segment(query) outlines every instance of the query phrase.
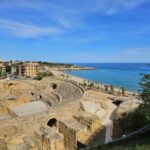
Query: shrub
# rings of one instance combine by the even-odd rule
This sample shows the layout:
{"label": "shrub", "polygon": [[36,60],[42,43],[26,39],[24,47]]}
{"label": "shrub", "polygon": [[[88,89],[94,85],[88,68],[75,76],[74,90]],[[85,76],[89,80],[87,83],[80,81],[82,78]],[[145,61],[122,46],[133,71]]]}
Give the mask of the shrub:
{"label": "shrub", "polygon": [[40,72],[36,75],[38,76],[34,78],[37,80],[41,80],[45,77],[53,76],[55,75],[51,72],[41,72],[43,73]]}

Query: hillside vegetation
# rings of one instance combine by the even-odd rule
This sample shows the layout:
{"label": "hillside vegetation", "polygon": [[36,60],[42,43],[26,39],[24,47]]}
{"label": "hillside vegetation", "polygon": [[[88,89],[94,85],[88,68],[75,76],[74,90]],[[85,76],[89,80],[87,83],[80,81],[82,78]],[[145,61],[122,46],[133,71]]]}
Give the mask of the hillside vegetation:
{"label": "hillside vegetation", "polygon": [[[140,94],[139,98],[143,101],[142,102],[138,108],[133,112],[125,113],[121,119],[119,121],[119,127],[121,127],[122,131],[123,132],[119,135],[128,135],[126,134],[131,133],[135,130],[139,128],[139,130],[143,126],[147,124],[148,126],[150,123],[150,74],[142,74],[141,80],[139,84],[140,84],[141,87]],[[123,139],[116,142],[114,142],[107,144],[100,145],[94,148],[89,149],[92,150],[150,150],[150,128],[148,128],[145,132],[141,133],[141,131],[136,134]],[[118,129],[117,127],[116,130]]]}
{"label": "hillside vegetation", "polygon": [[120,141],[104,145],[100,145],[94,148],[89,149],[92,150],[150,150],[150,131],[146,132],[148,133],[141,134],[137,136]]}

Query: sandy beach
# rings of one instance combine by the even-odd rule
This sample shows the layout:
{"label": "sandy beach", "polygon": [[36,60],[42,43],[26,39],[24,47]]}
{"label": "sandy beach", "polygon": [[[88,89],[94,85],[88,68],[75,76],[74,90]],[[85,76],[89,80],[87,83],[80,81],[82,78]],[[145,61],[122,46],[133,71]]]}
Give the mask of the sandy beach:
{"label": "sandy beach", "polygon": [[[57,69],[58,70],[51,70],[50,68],[50,70],[55,76],[60,78],[62,75],[67,76],[68,76],[68,80],[71,80],[79,83],[82,84],[86,82],[93,82],[86,79],[79,77],[71,75],[64,73],[64,69],[63,72],[61,69],[61,71]],[[133,96],[138,94],[138,93],[126,90],[125,92],[128,97],[128,95],[132,96],[133,94]],[[105,84],[99,83],[99,86],[102,87],[103,91],[105,89],[104,85],[105,87]],[[117,92],[120,92],[120,89],[115,87],[114,86],[114,90]]]}

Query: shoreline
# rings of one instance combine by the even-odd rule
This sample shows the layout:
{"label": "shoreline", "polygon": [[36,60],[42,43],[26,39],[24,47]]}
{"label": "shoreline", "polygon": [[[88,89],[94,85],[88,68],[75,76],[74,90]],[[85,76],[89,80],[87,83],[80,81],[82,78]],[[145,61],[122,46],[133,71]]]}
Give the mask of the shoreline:
{"label": "shoreline", "polygon": [[68,71],[81,70],[98,70],[96,68],[88,67],[77,67],[65,68],[61,67],[63,68],[50,68],[51,70],[58,71]]}
{"label": "shoreline", "polygon": [[[89,80],[85,78],[83,78],[76,76],[68,74],[64,72],[63,73],[72,77],[78,78],[87,82],[95,83],[96,82],[101,85],[103,86],[106,85],[110,86],[111,85],[107,84],[95,81]],[[127,93],[137,94],[139,93],[135,91],[131,91],[127,89],[126,90]],[[120,91],[120,88],[118,88],[114,86],[114,90],[116,91]]]}
{"label": "shoreline", "polygon": [[[127,91],[134,93],[140,93],[138,91],[141,89],[135,90],[134,90],[127,88],[125,86],[119,85],[121,86],[116,86],[113,84],[106,83],[94,80],[95,79],[91,80],[93,79],[86,79],[86,77],[80,77],[75,75],[69,74],[69,70],[68,72],[65,72],[66,71],[68,70],[64,70],[65,75],[66,74],[70,76],[75,76],[79,78],[81,78],[87,81],[89,81],[93,83],[98,83],[104,85],[110,86],[113,85],[115,89],[120,89],[120,87],[124,87],[125,87],[126,90]],[[96,69],[95,68],[95,70],[96,70]],[[98,69],[97,68],[97,70],[98,70]]]}
{"label": "shoreline", "polygon": [[[67,76],[69,76],[70,80],[83,84],[85,82],[95,83],[96,81],[95,82],[90,80],[87,80],[87,79],[72,75],[65,73],[62,69],[61,71],[57,70],[51,70],[54,74],[55,75],[59,77],[63,74]],[[127,88],[125,92],[127,95],[135,95],[133,94],[137,95],[139,93],[137,92],[128,90]],[[104,84],[104,83],[97,82],[98,85],[102,87],[102,89],[104,89],[104,85],[108,85],[109,86],[108,84]],[[114,86],[114,90],[117,92],[121,91],[120,90],[119,88],[115,87]]]}

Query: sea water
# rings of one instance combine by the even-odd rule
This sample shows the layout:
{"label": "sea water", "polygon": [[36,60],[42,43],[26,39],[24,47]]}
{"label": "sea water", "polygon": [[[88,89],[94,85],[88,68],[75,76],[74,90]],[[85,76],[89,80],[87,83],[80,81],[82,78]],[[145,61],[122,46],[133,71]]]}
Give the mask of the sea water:
{"label": "sea water", "polygon": [[119,88],[122,86],[124,86],[127,90],[136,91],[140,89],[139,83],[140,81],[141,75],[139,74],[144,73],[150,73],[150,68],[148,65],[148,63],[76,63],[75,65],[87,67],[92,67],[96,69],[94,70],[81,70],[65,71],[65,73],[66,73],[80,77],[96,82],[105,83],[103,84],[113,85],[118,88]]}

